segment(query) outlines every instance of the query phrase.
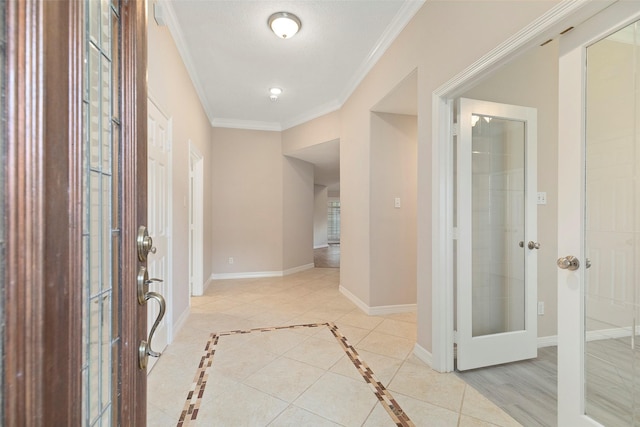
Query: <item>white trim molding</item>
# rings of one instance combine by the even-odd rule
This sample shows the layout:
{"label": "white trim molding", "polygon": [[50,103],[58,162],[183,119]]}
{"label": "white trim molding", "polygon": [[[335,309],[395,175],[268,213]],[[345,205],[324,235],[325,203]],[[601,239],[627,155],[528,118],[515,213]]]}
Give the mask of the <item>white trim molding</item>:
{"label": "white trim molding", "polygon": [[254,121],[233,119],[215,118],[211,120],[211,127],[239,129],[266,131],[282,131],[283,129],[282,125],[277,122]]}
{"label": "white trim molding", "polygon": [[417,304],[399,304],[401,305],[396,305],[374,306],[370,307],[367,314],[372,315],[386,315],[398,313],[415,312],[417,311]]}
{"label": "white trim molding", "polygon": [[304,265],[303,265],[285,270],[283,272],[283,276],[285,276],[311,269],[315,267],[315,263],[309,263]]}
{"label": "white trim molding", "polygon": [[430,367],[432,367],[433,357],[432,358],[432,353],[427,350],[423,347],[416,343],[414,347],[413,354],[420,360],[426,364]]}
{"label": "white trim molding", "polygon": [[282,131],[340,109],[343,105],[413,17],[424,4],[426,0],[405,1],[375,45],[371,50],[364,61],[351,78],[337,99],[328,102],[281,123],[273,122],[259,122],[219,118],[215,118],[208,102],[202,85],[197,75],[195,65],[177,20],[175,11],[170,0],[157,0],[163,12],[162,16],[172,36],[203,107],[212,125],[216,127],[257,130]]}
{"label": "white trim molding", "polygon": [[202,105],[209,120],[212,121],[213,117],[204,91],[200,81],[197,76],[194,62],[189,52],[188,46],[185,40],[177,20],[171,1],[167,0],[158,0],[163,11],[163,17],[185,66]]}
{"label": "white trim molding", "polygon": [[171,328],[171,333],[168,340],[168,344],[171,344],[185,324],[190,314],[190,306],[187,306],[176,321]]}
{"label": "white trim molding", "polygon": [[338,103],[341,107],[352,94],[402,31],[415,15],[425,2],[425,0],[417,0],[415,1],[406,1],[394,17],[392,21],[370,52],[365,60],[353,76],[343,91]]}
{"label": "white trim molding", "polygon": [[226,273],[212,273],[208,281],[219,280],[234,279],[255,278],[281,277],[314,268],[314,263],[307,264],[281,271],[272,271],[250,272]]}
{"label": "white trim molding", "polygon": [[339,291],[347,298],[352,302],[365,313],[368,314],[369,308],[367,304],[366,304],[351,292],[347,289],[341,285],[339,287]]}
{"label": "white trim molding", "polygon": [[416,312],[417,308],[417,304],[403,304],[397,305],[375,306],[369,306],[347,289],[340,285],[339,287],[339,291],[367,315],[373,316],[386,315],[398,313],[412,312]]}
{"label": "white trim molding", "polygon": [[556,334],[551,336],[539,337],[537,339],[537,347],[540,348],[546,347],[557,346],[558,342],[558,338]]}
{"label": "white trim molding", "polygon": [[[615,328],[596,330],[586,331],[586,342],[614,339],[624,338],[633,336],[633,332],[631,327],[623,327],[619,328]],[[538,337],[537,343],[539,348],[554,346],[558,345],[558,335],[552,335],[554,336]],[[640,330],[640,325],[636,326],[636,330]]]}

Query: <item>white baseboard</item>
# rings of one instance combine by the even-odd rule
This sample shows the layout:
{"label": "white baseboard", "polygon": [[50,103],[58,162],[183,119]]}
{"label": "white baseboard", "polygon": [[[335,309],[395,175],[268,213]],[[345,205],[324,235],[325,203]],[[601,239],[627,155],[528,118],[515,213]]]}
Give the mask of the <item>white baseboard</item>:
{"label": "white baseboard", "polygon": [[212,279],[215,280],[236,279],[251,278],[277,277],[282,276],[282,271],[265,271],[261,272],[251,272],[229,273],[212,273]]}
{"label": "white baseboard", "polygon": [[[600,329],[602,330],[586,331],[586,341],[593,341],[609,339],[614,339],[626,337],[631,337],[632,333],[631,327],[620,327],[622,328]],[[635,328],[638,330],[638,327]]]}
{"label": "white baseboard", "polygon": [[[626,337],[631,337],[632,332],[630,327],[626,327],[622,328],[616,328],[588,331],[586,333],[586,342],[610,339],[614,339]],[[539,348],[553,346],[558,346],[558,335],[552,335],[554,336],[538,337],[537,342]]]}
{"label": "white baseboard", "polygon": [[307,264],[292,268],[285,270],[284,270],[282,275],[284,276],[311,269],[315,267],[315,263],[311,263]]}
{"label": "white baseboard", "polygon": [[172,325],[171,336],[169,341],[168,344],[170,344],[175,338],[184,325],[190,313],[190,306],[187,306],[186,308],[179,317],[177,321]]}
{"label": "white baseboard", "polygon": [[413,312],[417,310],[417,304],[407,304],[370,307],[347,289],[340,285],[338,290],[359,308],[368,315],[386,315],[398,313]]}
{"label": "white baseboard", "polygon": [[422,361],[430,367],[432,367],[433,357],[432,358],[432,353],[427,350],[423,347],[416,343],[414,346],[413,354],[420,360]]}
{"label": "white baseboard", "polygon": [[314,249],[318,249],[325,248],[329,247],[328,242],[327,244],[323,244],[315,246],[314,245]]}
{"label": "white baseboard", "polygon": [[208,288],[211,284],[214,279],[213,276],[213,274],[212,273],[204,284],[203,287],[203,294],[205,294]]}
{"label": "white baseboard", "polygon": [[367,314],[374,315],[386,315],[398,313],[413,312],[417,312],[417,304],[402,304],[400,305],[376,306],[369,308],[369,313]]}
{"label": "white baseboard", "polygon": [[212,273],[209,280],[241,279],[248,278],[259,278],[276,277],[280,277],[292,274],[314,268],[314,263],[307,264],[292,268],[282,271],[273,271],[251,272],[229,273]]}
{"label": "white baseboard", "polygon": [[537,340],[537,347],[540,348],[553,346],[557,346],[558,342],[558,338],[556,334],[552,336],[538,337]]}
{"label": "white baseboard", "polygon": [[340,285],[339,287],[339,291],[365,313],[369,315],[369,308],[367,304],[366,304],[356,296],[347,289]]}

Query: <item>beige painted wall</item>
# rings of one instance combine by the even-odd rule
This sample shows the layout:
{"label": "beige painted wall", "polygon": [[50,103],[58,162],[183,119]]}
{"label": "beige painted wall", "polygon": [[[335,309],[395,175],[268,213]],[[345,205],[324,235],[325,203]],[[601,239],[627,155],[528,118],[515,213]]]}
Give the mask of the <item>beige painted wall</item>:
{"label": "beige painted wall", "polygon": [[[369,305],[378,300],[371,288],[372,256],[372,190],[371,177],[374,170],[371,142],[371,108],[413,70],[418,68],[417,227],[417,270],[418,344],[431,351],[431,229],[432,225],[431,204],[431,141],[432,94],[434,90],[556,4],[555,0],[545,1],[430,1],[425,4],[369,73],[339,111],[280,133],[214,129],[212,151],[203,150],[203,154],[211,153],[211,170],[204,180],[212,183],[211,195],[215,205],[205,202],[205,221],[213,238],[205,247],[214,263],[209,270],[222,273],[245,272],[244,263],[251,263],[253,271],[280,271],[283,265],[283,175],[282,154],[317,143],[340,138],[341,176],[341,286]],[[160,43],[151,47],[154,57],[149,64],[157,73],[149,78],[151,89],[177,85],[171,75],[165,76],[163,57],[169,55]],[[173,188],[178,199],[185,195],[186,179]],[[187,100],[172,106],[173,98],[160,99],[161,104],[176,110]],[[186,224],[186,211],[174,216],[174,223],[181,220]],[[170,89],[186,99],[191,99],[189,92],[180,94],[180,89]],[[238,264],[228,265],[228,256],[233,256]],[[178,157],[186,163],[186,153],[180,153]],[[150,34],[150,43],[159,36]]]}
{"label": "beige painted wall", "polygon": [[314,227],[313,225],[314,235],[313,242],[314,248],[320,248],[328,246],[328,190],[326,186],[315,185],[314,188]]}
{"label": "beige painted wall", "polygon": [[418,344],[430,352],[432,335],[431,306],[432,273],[431,268],[431,237],[432,217],[431,210],[432,94],[434,90],[539,16],[555,5],[556,1],[429,1],[422,7],[342,107],[340,136],[342,221],[341,268],[341,286],[366,303],[370,303],[371,259],[367,250],[371,245],[370,194],[373,189],[370,185],[370,109],[414,69],[418,68],[418,239],[417,268]]}
{"label": "beige painted wall", "polygon": [[538,254],[538,301],[545,302],[545,314],[538,317],[538,337],[553,336],[557,334],[557,229],[558,129],[558,43],[556,41],[528,52],[464,94],[463,97],[538,108],[538,158],[537,189],[547,193],[547,205],[538,205],[538,240],[541,244]]}
{"label": "beige painted wall", "polygon": [[314,168],[313,164],[294,158],[283,157],[283,241],[283,271],[300,267],[312,265],[314,261],[313,246],[314,196]]}
{"label": "beige painted wall", "polygon": [[[212,208],[212,198],[209,184],[212,178],[209,164],[211,157],[211,125],[204,111],[179,53],[167,28],[159,26],[150,18],[148,28],[148,85],[149,95],[164,114],[172,120],[172,189],[173,195],[172,214],[172,249],[173,273],[171,278],[164,278],[172,292],[171,302],[172,324],[176,324],[189,307],[188,226],[188,208],[187,203],[189,168],[189,139],[195,144],[204,158],[204,217],[209,219]],[[204,259],[203,277],[205,281],[212,272],[211,255],[212,223],[204,220]],[[149,16],[153,16],[152,11],[152,2],[149,2]]]}
{"label": "beige painted wall", "polygon": [[[416,304],[417,216],[416,209],[417,193],[417,116],[379,113],[371,113],[371,201],[370,224],[371,246],[370,250],[371,260],[370,307],[412,304]],[[400,197],[400,208],[395,208],[395,197]]]}
{"label": "beige painted wall", "polygon": [[[215,207],[205,221],[211,223],[213,228],[213,273],[218,274],[260,272],[277,272],[283,270],[283,157],[281,153],[281,132],[275,132],[217,128],[213,128],[211,190]],[[234,257],[234,264],[229,264],[229,257]]]}
{"label": "beige painted wall", "polygon": [[340,114],[338,110],[310,121],[283,131],[282,134],[282,153],[289,154],[306,147],[334,140],[339,139],[340,135]]}

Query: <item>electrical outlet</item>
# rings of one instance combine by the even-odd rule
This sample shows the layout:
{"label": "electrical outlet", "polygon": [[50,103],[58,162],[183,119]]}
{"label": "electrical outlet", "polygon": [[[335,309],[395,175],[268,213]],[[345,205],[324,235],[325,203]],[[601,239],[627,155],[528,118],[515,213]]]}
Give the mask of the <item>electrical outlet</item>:
{"label": "electrical outlet", "polygon": [[396,197],[394,201],[394,207],[396,208],[400,208],[401,206],[401,201],[400,197]]}
{"label": "electrical outlet", "polygon": [[234,264],[234,259],[233,257],[229,257],[228,262],[230,264]]}
{"label": "electrical outlet", "polygon": [[544,315],[545,308],[544,306],[544,302],[540,301],[538,303],[538,315]]}

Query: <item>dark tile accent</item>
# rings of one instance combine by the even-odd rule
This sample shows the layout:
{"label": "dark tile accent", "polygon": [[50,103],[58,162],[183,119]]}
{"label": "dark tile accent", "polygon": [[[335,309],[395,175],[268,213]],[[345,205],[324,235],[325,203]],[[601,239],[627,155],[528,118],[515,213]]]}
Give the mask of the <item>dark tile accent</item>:
{"label": "dark tile accent", "polygon": [[205,346],[205,352],[198,366],[191,389],[188,394],[177,426],[181,427],[190,423],[190,421],[196,420],[208,378],[208,370],[212,365],[216,347],[220,337],[239,334],[245,334],[255,332],[267,332],[286,329],[328,327],[358,371],[369,385],[380,403],[397,426],[404,427],[416,427],[390,393],[376,377],[366,363],[362,360],[357,352],[334,323],[316,323],[314,324],[306,324],[252,329],[248,330],[235,330],[212,334]]}

